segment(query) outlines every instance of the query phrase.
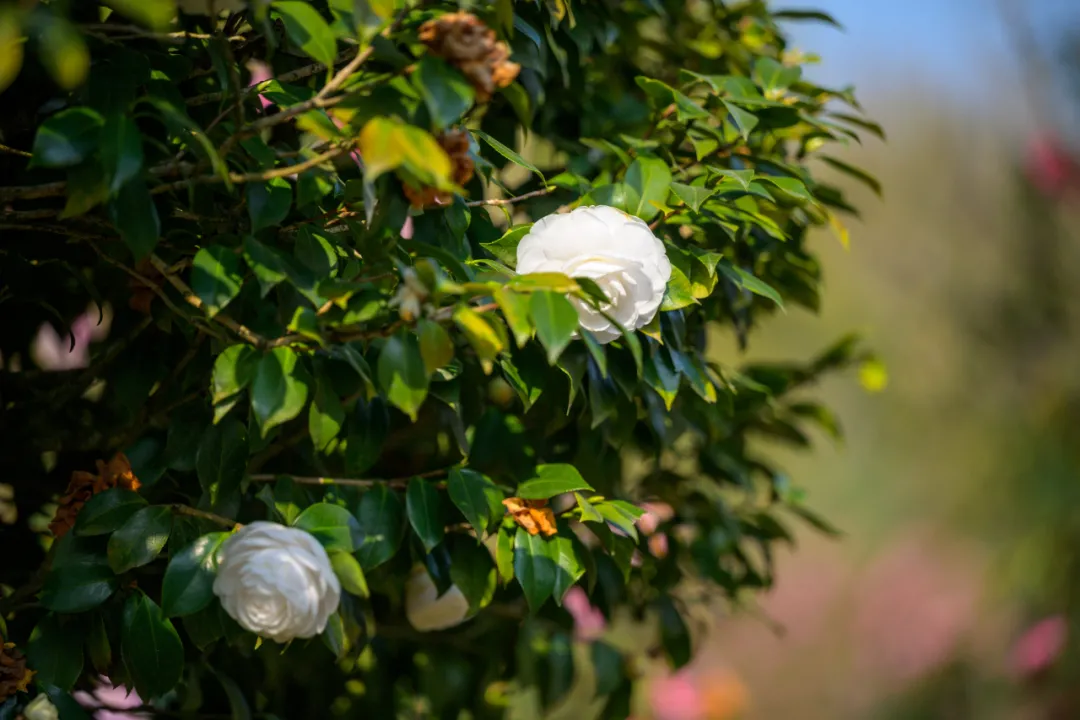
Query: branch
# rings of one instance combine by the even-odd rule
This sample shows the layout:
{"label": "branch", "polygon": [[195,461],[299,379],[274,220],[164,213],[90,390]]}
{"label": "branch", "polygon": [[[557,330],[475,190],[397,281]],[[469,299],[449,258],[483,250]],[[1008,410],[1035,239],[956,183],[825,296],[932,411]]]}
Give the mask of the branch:
{"label": "branch", "polygon": [[282,477],[290,478],[294,483],[312,485],[331,485],[361,487],[371,487],[377,485],[384,485],[397,488],[404,488],[410,479],[415,477],[426,478],[440,477],[447,474],[449,468],[442,468],[404,477],[385,479],[357,479],[299,476],[286,473],[270,474],[256,474],[248,476],[252,482],[272,482]]}
{"label": "branch", "polygon": [[0,152],[17,155],[29,158],[31,158],[32,154],[28,152],[0,144]]}
{"label": "branch", "polygon": [[232,529],[242,528],[242,524],[228,518],[212,513],[200,510],[181,504],[174,504],[169,507],[174,514],[186,516],[208,520],[227,528]]}
{"label": "branch", "polygon": [[[352,143],[350,142],[297,164],[254,173],[228,173],[228,180],[234,184],[242,184],[250,182],[261,182],[277,178],[286,177],[300,173],[347,153],[352,150]],[[224,182],[224,178],[220,175],[206,175],[159,185],[150,190],[150,194],[157,194],[183,188],[197,184],[207,184]]]}
{"label": "branch", "polygon": [[534,198],[547,195],[558,189],[552,186],[529,192],[519,196],[503,199],[498,199],[471,201],[464,204],[468,207],[493,206],[500,206],[511,205],[515,203]]}

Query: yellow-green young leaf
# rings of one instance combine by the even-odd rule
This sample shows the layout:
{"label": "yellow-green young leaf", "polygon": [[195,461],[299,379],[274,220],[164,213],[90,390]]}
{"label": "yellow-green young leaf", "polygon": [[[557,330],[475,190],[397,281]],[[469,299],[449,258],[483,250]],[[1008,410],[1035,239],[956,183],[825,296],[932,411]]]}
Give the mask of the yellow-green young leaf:
{"label": "yellow-green young leaf", "polygon": [[418,411],[428,392],[430,376],[426,370],[417,337],[410,332],[400,332],[387,339],[379,355],[377,370],[378,381],[387,399],[415,422]]}
{"label": "yellow-green young leaf", "polygon": [[296,0],[280,0],[272,5],[284,24],[286,32],[290,40],[303,51],[317,61],[328,67],[332,66],[337,51],[335,37],[329,25],[323,18],[309,3]]}
{"label": "yellow-green young leaf", "polygon": [[0,8],[0,92],[7,88],[15,79],[21,70],[24,52],[21,23],[22,13],[13,5],[6,5]]}
{"label": "yellow-green young leaf", "polygon": [[42,63],[58,85],[64,89],[69,90],[81,85],[87,76],[90,63],[89,51],[82,36],[74,26],[61,16],[53,14],[45,16],[39,47],[39,53]]}
{"label": "yellow-green young leaf", "polygon": [[577,311],[569,300],[563,294],[547,291],[533,292],[530,301],[530,309],[538,338],[546,349],[549,364],[554,365],[563,351],[569,343],[578,327],[579,319]]}
{"label": "yellow-green young leaf", "polygon": [[548,290],[560,293],[568,293],[575,292],[581,288],[576,281],[563,273],[551,272],[542,272],[516,276],[508,285],[514,289],[527,290]]}
{"label": "yellow-green young leaf", "polygon": [[303,529],[312,535],[329,551],[337,550],[349,553],[353,552],[361,540],[361,531],[358,521],[348,510],[339,505],[322,502],[307,507],[293,522],[293,527]]}
{"label": "yellow-green young leaf", "polygon": [[172,20],[176,15],[177,9],[175,0],[103,0],[104,4],[114,9],[121,14],[154,30],[162,30],[168,27]]}
{"label": "yellow-green young leaf", "polygon": [[490,374],[493,368],[495,359],[499,353],[506,349],[502,339],[492,326],[484,317],[467,306],[461,305],[455,311],[453,317],[454,321],[463,332],[478,355],[485,373]]}
{"label": "yellow-green young leaf", "polygon": [[450,184],[451,162],[445,151],[431,135],[423,130],[389,118],[377,117],[369,121],[360,132],[358,142],[365,165],[365,180],[372,181],[383,173],[403,167],[422,181],[429,181],[441,186]]}
{"label": "yellow-green young leaf", "polygon": [[565,464],[549,464],[536,466],[535,477],[519,485],[515,495],[524,499],[548,499],[560,494],[594,489],[582,478],[579,472],[573,465]]}
{"label": "yellow-green young leaf", "polygon": [[497,535],[495,559],[499,578],[503,585],[508,584],[514,577],[514,546],[516,525],[502,525]]}
{"label": "yellow-green young leaf", "polygon": [[662,311],[677,310],[697,303],[693,293],[693,289],[690,279],[692,272],[690,264],[690,257],[682,251],[675,248],[669,248],[668,255],[672,269],[671,276],[667,285],[665,294],[661,307]]}
{"label": "yellow-green young leaf", "polygon": [[314,445],[317,450],[323,451],[340,433],[345,421],[345,412],[340,399],[328,381],[324,378],[320,378],[317,383],[316,391],[309,410],[309,431]]}
{"label": "yellow-green young leaf", "polygon": [[421,319],[416,326],[419,338],[420,350],[426,371],[430,374],[450,363],[454,357],[454,347],[451,339],[445,328],[438,323],[427,319]]}
{"label": "yellow-green young leaf", "polygon": [[298,359],[294,351],[286,347],[279,347],[263,355],[258,363],[250,391],[252,409],[264,437],[275,427],[296,417],[303,408],[308,396],[308,377],[302,366],[298,366]]}
{"label": "yellow-green young leaf", "polygon": [[370,594],[364,573],[359,563],[355,557],[347,552],[337,550],[330,553],[331,565],[335,574],[340,581],[343,589],[352,594],[364,598],[368,598]]}
{"label": "yellow-green young leaf", "polygon": [[529,297],[503,287],[494,292],[494,297],[502,312],[519,348],[524,347],[532,336],[533,328],[530,318],[529,307]]}

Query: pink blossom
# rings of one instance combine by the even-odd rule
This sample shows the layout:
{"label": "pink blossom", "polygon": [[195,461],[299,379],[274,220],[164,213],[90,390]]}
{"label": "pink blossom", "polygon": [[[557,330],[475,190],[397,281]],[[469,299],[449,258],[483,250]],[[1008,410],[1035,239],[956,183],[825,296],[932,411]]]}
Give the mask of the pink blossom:
{"label": "pink blossom", "polygon": [[1060,614],[1043,619],[1027,629],[1013,647],[1010,660],[1014,675],[1022,677],[1036,674],[1052,666],[1063,651],[1068,635],[1068,625],[1066,619]]}
{"label": "pink blossom", "polygon": [[93,715],[94,720],[140,720],[151,716],[145,713],[123,712],[143,706],[143,701],[134,690],[129,690],[123,686],[112,686],[107,678],[101,677],[92,692],[78,691],[73,693],[74,699],[85,708],[95,711]]}
{"label": "pink blossom", "polygon": [[1032,183],[1047,195],[1057,197],[1072,189],[1076,189],[1080,184],[1080,165],[1058,138],[1049,133],[1035,138],[1030,144],[1027,160],[1027,174]]}
{"label": "pink blossom", "polygon": [[[350,156],[362,171],[363,167],[359,150],[355,150],[350,153]],[[330,115],[332,121],[336,128],[342,129],[346,127],[347,123],[336,116]]]}
{"label": "pink blossom", "polygon": [[[256,86],[273,78],[272,68],[266,63],[255,59],[252,59],[247,62],[247,68],[250,74],[250,79],[248,87]],[[259,98],[262,108],[265,109],[273,104],[265,95],[259,94]]]}
{"label": "pink blossom", "polygon": [[414,228],[413,221],[411,216],[407,216],[400,232],[401,238],[407,240],[412,239]]}
{"label": "pink blossom", "polygon": [[[93,305],[87,311],[72,322],[70,328],[71,333],[61,336],[51,324],[45,323],[41,326],[32,344],[30,352],[31,356],[39,367],[47,371],[61,371],[85,368],[90,364],[89,343],[103,340],[108,334],[110,323],[110,314],[106,311],[100,325],[98,309]],[[74,336],[74,348],[70,342]]]}
{"label": "pink blossom", "polygon": [[656,531],[660,524],[669,520],[674,517],[674,509],[669,505],[665,503],[651,503],[647,502],[640,505],[641,509],[645,511],[643,515],[638,518],[637,523],[639,529],[647,535],[650,535]]}
{"label": "pink blossom", "polygon": [[649,689],[649,702],[654,720],[704,720],[705,716],[703,699],[695,682],[688,672],[683,671],[669,676],[657,678],[651,681]]}
{"label": "pink blossom", "polygon": [[602,612],[591,604],[584,590],[579,586],[573,586],[567,593],[563,601],[563,606],[571,615],[574,620],[576,639],[583,641],[588,641],[598,638],[606,630],[606,620]]}

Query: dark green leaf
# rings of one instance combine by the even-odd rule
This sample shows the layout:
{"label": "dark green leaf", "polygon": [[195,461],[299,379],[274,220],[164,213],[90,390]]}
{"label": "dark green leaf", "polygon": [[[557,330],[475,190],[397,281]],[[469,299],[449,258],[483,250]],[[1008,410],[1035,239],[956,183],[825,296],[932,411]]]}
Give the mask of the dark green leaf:
{"label": "dark green leaf", "polygon": [[452,544],[450,574],[452,582],[456,585],[468,602],[471,612],[476,612],[489,603],[496,589],[496,570],[489,551],[485,547],[475,544],[471,540],[459,535],[454,538],[459,541]]}
{"label": "dark green leaf", "polygon": [[692,657],[690,633],[681,615],[678,611],[670,597],[663,596],[657,602],[660,624],[661,638],[666,654],[674,669],[678,669],[686,665]]}
{"label": "dark green leaf", "polygon": [[143,155],[141,135],[139,129],[127,115],[113,114],[106,119],[101,136],[100,156],[110,192],[115,193],[127,182],[140,173],[143,163]]}
{"label": "dark green leaf", "polygon": [[413,83],[424,99],[433,122],[437,128],[446,128],[454,125],[473,104],[475,92],[464,76],[459,72],[441,60],[430,55],[426,55],[421,58],[412,77]]}
{"label": "dark green leaf", "polygon": [[560,522],[559,534],[548,539],[547,544],[548,555],[554,565],[555,579],[553,589],[553,598],[557,604],[561,606],[563,599],[568,591],[586,572],[579,556],[579,546],[575,543],[576,537],[573,532],[565,522]]}
{"label": "dark green leaf", "polygon": [[250,393],[252,408],[264,438],[272,428],[296,417],[303,408],[308,396],[307,376],[302,367],[298,367],[298,356],[288,347],[278,347],[263,355],[257,365]]}
{"label": "dark green leaf", "polygon": [[240,258],[230,249],[221,245],[211,245],[200,250],[194,257],[191,281],[192,290],[202,300],[209,316],[213,317],[226,306],[239,294],[243,281],[240,265]]}
{"label": "dark green leaf", "polygon": [[217,567],[217,552],[230,533],[216,532],[201,537],[171,558],[163,577],[161,595],[162,610],[166,616],[184,616],[196,613],[208,606],[215,596],[212,589]]}
{"label": "dark green leaf", "polygon": [[141,260],[152,252],[158,241],[160,234],[160,222],[156,207],[143,177],[139,175],[131,179],[121,187],[109,204],[109,212],[113,223],[117,228],[124,243],[136,258]]}
{"label": "dark green leaf", "polygon": [[361,536],[361,528],[356,518],[344,507],[327,503],[316,503],[303,511],[294,521],[293,526],[306,531],[312,535],[328,550],[337,550],[349,553],[353,552],[363,540]]}
{"label": "dark green leaf", "polygon": [[38,683],[55,686],[63,690],[70,690],[81,674],[84,666],[83,639],[85,628],[74,618],[49,613],[37,625],[31,633],[27,647],[27,653],[30,666],[37,673],[35,679]]}
{"label": "dark green leaf", "polygon": [[736,286],[767,298],[776,303],[779,307],[784,308],[782,298],[776,290],[766,283],[740,267],[734,266],[724,259],[718,265],[718,270],[731,280]]}
{"label": "dark green leaf", "polygon": [[228,346],[215,360],[212,378],[212,402],[218,403],[236,394],[249,385],[255,374],[259,356],[253,347],[245,344]]}
{"label": "dark green leaf", "polygon": [[432,483],[422,478],[414,477],[409,481],[406,492],[406,507],[409,520],[414,530],[428,552],[441,542],[444,536],[445,528],[445,523],[442,512],[439,492]]}
{"label": "dark green leaf", "polygon": [[379,354],[377,369],[378,380],[388,400],[415,421],[420,407],[427,395],[429,384],[429,376],[425,368],[417,337],[410,332],[400,332],[387,340]]}
{"label": "dark green leaf", "polygon": [[112,646],[108,636],[102,614],[94,613],[88,619],[89,625],[86,635],[86,647],[93,669],[101,674],[107,673],[112,666],[113,660]]}
{"label": "dark green leaf", "polygon": [[292,201],[292,186],[283,178],[274,178],[266,182],[253,182],[246,185],[246,195],[252,232],[256,232],[261,229],[280,225],[288,215],[291,209]]}
{"label": "dark green leaf", "polygon": [[161,552],[167,542],[172,524],[172,512],[168,506],[150,506],[137,511],[108,539],[108,563],[115,573],[120,574],[149,563]]}
{"label": "dark green leaf", "polygon": [[238,492],[245,473],[249,449],[246,427],[238,420],[228,420],[220,424],[208,426],[205,430],[198,449],[195,462],[196,470],[201,486],[206,493],[212,506],[216,507]]}
{"label": "dark green leaf", "polygon": [[315,448],[321,451],[326,449],[330,442],[338,436],[345,422],[345,411],[341,401],[328,380],[321,376],[317,383],[316,392],[309,410],[309,431]]}
{"label": "dark green leaf", "polygon": [[80,538],[73,533],[69,533],[54,544],[55,553],[50,571],[46,576],[40,602],[45,608],[63,613],[81,612],[97,606],[109,598],[117,586],[117,579],[107,561],[104,538]]}
{"label": "dark green leaf", "polygon": [[80,511],[74,529],[75,534],[79,536],[91,536],[111,533],[121,526],[137,511],[147,506],[147,501],[136,492],[122,488],[113,488],[93,496]]}
{"label": "dark green leaf", "polygon": [[473,128],[471,132],[476,136],[483,140],[494,150],[508,160],[526,169],[531,171],[540,177],[541,181],[546,182],[543,174],[536,166],[526,160],[518,153],[484,132]]}
{"label": "dark green leaf", "polygon": [[450,498],[477,532],[477,538],[482,540],[490,527],[503,515],[501,501],[504,496],[501,490],[482,474],[467,468],[455,468],[450,471],[448,481],[448,490]]}
{"label": "dark green leaf", "polygon": [[625,183],[636,191],[638,198],[637,205],[627,211],[647,221],[653,219],[665,205],[671,187],[672,179],[670,170],[665,162],[655,157],[641,156],[634,160],[627,171]]}
{"label": "dark green leaf", "polygon": [[259,283],[261,296],[265,298],[270,291],[279,283],[288,278],[287,262],[283,256],[275,249],[263,244],[251,236],[246,236],[243,242],[243,256],[246,263],[254,273]]}
{"label": "dark green leaf", "polygon": [[531,611],[535,614],[555,590],[556,574],[555,566],[550,557],[546,541],[539,535],[531,535],[522,528],[517,528],[514,542],[513,563],[514,574],[523,591]]}
{"label": "dark green leaf", "polygon": [[287,35],[294,44],[315,60],[328,67],[332,67],[337,53],[335,37],[329,25],[323,18],[309,3],[296,0],[279,0],[273,3],[273,8],[284,23]]}
{"label": "dark green leaf", "polygon": [[772,12],[773,17],[780,20],[805,21],[816,21],[832,25],[840,30],[844,28],[837,20],[827,13],[815,10],[795,9],[777,9]]}
{"label": "dark green leaf", "polygon": [[33,143],[31,167],[65,167],[75,165],[83,161],[99,145],[104,119],[98,112],[86,107],[77,107],[64,110],[45,120],[39,127]]}
{"label": "dark green leaf", "polygon": [[535,324],[537,336],[546,349],[549,364],[554,365],[572,338],[579,325],[578,314],[572,303],[562,294],[548,291],[533,292],[529,306],[531,315]]}
{"label": "dark green leaf", "polygon": [[357,475],[366,471],[379,459],[388,431],[389,419],[387,406],[381,398],[375,397],[369,401],[357,400],[353,414],[349,421],[349,431],[347,436],[345,454],[345,465],[348,472]]}
{"label": "dark green leaf", "polygon": [[755,115],[739,107],[735,104],[726,100],[722,101],[729,113],[733,123],[742,136],[744,140],[748,140],[750,132],[759,124],[759,118]]}
{"label": "dark green leaf", "polygon": [[577,469],[573,465],[565,464],[538,465],[535,472],[535,477],[521,484],[517,489],[516,496],[526,499],[548,499],[559,494],[593,489],[581,476]]}
{"label": "dark green leaf", "polygon": [[121,639],[121,645],[124,664],[131,676],[136,690],[142,698],[150,699],[167,693],[181,680],[184,664],[184,651],[182,643],[173,625],[164,615],[159,607],[142,592],[135,592],[124,605]]}
{"label": "dark green leaf", "polygon": [[596,696],[603,696],[608,695],[615,691],[622,682],[625,673],[623,656],[618,649],[607,643],[600,641],[593,641],[590,650],[596,677]]}
{"label": "dark green leaf", "polygon": [[401,543],[406,529],[404,510],[400,496],[382,484],[378,484],[363,493],[359,502],[356,513],[361,532],[356,553],[363,569],[370,570],[389,560],[397,550]]}
{"label": "dark green leaf", "polygon": [[882,186],[880,181],[872,175],[861,169],[833,157],[822,155],[818,155],[817,157],[831,166],[844,173],[862,182],[881,198],[882,195]]}
{"label": "dark green leaf", "polygon": [[637,515],[631,514],[627,512],[614,501],[605,501],[594,504],[594,506],[597,512],[609,523],[630,537],[636,542],[638,538],[636,526]]}

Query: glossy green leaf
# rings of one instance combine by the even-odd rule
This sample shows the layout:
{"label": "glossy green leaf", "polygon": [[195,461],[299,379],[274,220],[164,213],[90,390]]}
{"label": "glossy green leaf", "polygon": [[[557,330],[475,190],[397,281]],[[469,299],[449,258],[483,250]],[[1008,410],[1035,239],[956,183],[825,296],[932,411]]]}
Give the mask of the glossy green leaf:
{"label": "glossy green leaf", "polygon": [[252,182],[246,184],[245,191],[252,232],[256,232],[264,228],[273,227],[281,224],[290,213],[293,198],[291,185],[283,178],[274,178],[265,182]]}
{"label": "glossy green leaf", "polygon": [[406,492],[406,508],[409,521],[424,547],[429,552],[442,541],[445,533],[445,522],[442,511],[439,492],[432,483],[422,478],[414,477],[409,481]]}
{"label": "glossy green leaf", "polygon": [[711,197],[716,192],[716,188],[711,189],[700,186],[694,186],[673,182],[670,186],[671,191],[681,200],[695,211],[698,211],[703,203]]}
{"label": "glossy green leaf", "polygon": [[688,664],[692,657],[690,633],[686,624],[671,598],[663,595],[657,602],[657,607],[659,614],[661,638],[664,649],[673,668],[678,669]]}
{"label": "glossy green leaf", "polygon": [[498,532],[496,540],[496,550],[495,557],[498,576],[503,585],[508,583],[514,578],[514,565],[515,525],[502,525]]}
{"label": "glossy green leaf", "polygon": [[752,113],[741,108],[737,105],[727,100],[722,101],[730,116],[731,120],[739,132],[742,136],[744,140],[748,140],[749,135],[760,122],[758,117]]}
{"label": "glossy green leaf", "polygon": [[476,612],[488,604],[494,596],[497,584],[496,569],[490,553],[485,547],[480,546],[461,536],[455,536],[456,541],[451,547],[450,577],[453,583],[467,600],[471,611]]}
{"label": "glossy green leaf", "polygon": [[125,666],[130,674],[135,690],[144,698],[156,697],[169,691],[181,681],[184,665],[184,648],[177,632],[172,624],[153,601],[141,592],[136,592],[129,597],[124,606],[121,635],[121,648]]}
{"label": "glossy green leaf", "polygon": [[501,503],[504,496],[503,492],[482,474],[467,468],[455,468],[450,471],[448,478],[448,492],[451,500],[458,508],[476,531],[478,539],[484,538],[489,528],[504,514]]}
{"label": "glossy green leaf", "polygon": [[585,574],[585,568],[580,558],[581,547],[579,543],[575,543],[576,537],[566,523],[560,523],[559,534],[550,538],[547,542],[547,552],[554,566],[555,578],[553,588],[553,598],[557,605],[561,605],[566,594],[569,590]]}
{"label": "glossy green leaf", "polygon": [[110,193],[115,193],[126,183],[136,177],[142,169],[144,158],[142,146],[142,139],[139,128],[127,115],[113,114],[107,117],[101,132],[100,157]]}
{"label": "glossy green leaf", "polygon": [[77,613],[96,607],[109,598],[118,586],[118,581],[107,560],[105,538],[79,538],[70,532],[54,544],[54,555],[51,567],[45,578],[40,600],[43,607],[61,613]]}
{"label": "glossy green leaf", "polygon": [[122,488],[111,488],[90,498],[79,512],[74,529],[75,534],[79,536],[93,536],[111,533],[120,527],[137,511],[147,506],[147,501],[136,492]]}
{"label": "glossy green leaf", "polygon": [[544,603],[555,592],[556,570],[548,549],[548,542],[539,535],[531,535],[522,528],[518,528],[514,539],[513,563],[514,575],[521,587],[531,612],[536,613]]}
{"label": "glossy green leaf", "polygon": [[36,673],[36,682],[57,687],[65,691],[71,689],[82,673],[84,664],[83,641],[85,628],[77,618],[50,613],[42,618],[31,633],[26,647],[27,657],[31,667]]}
{"label": "glossy green leaf", "polygon": [[475,92],[472,86],[461,73],[443,61],[430,55],[424,55],[417,65],[412,77],[413,83],[423,98],[433,122],[438,129],[453,126],[472,105],[475,97]]}
{"label": "glossy green leaf", "polygon": [[400,332],[387,339],[380,352],[377,367],[378,381],[389,402],[399,409],[415,421],[420,407],[427,396],[430,379],[424,363],[418,338],[410,332]]}
{"label": "glossy green leaf", "polygon": [[67,167],[80,163],[96,149],[101,141],[101,135],[105,120],[98,112],[86,107],[77,107],[64,110],[50,117],[39,126],[33,143],[31,165],[37,167]]}
{"label": "glossy green leaf", "polygon": [[257,351],[249,345],[239,344],[228,347],[219,354],[214,363],[212,377],[212,402],[218,403],[238,393],[249,385],[254,377],[259,358]]}
{"label": "glossy green leaf", "polygon": [[758,295],[768,298],[783,309],[783,300],[777,291],[766,283],[740,267],[735,266],[723,259],[717,266],[719,271],[727,277],[737,286]]}
{"label": "glossy green leaf", "polygon": [[238,420],[227,420],[217,425],[210,425],[205,429],[197,451],[195,466],[199,481],[212,506],[216,507],[228,498],[238,494],[246,469],[249,447],[246,427]]}
{"label": "glossy green leaf", "polygon": [[546,349],[549,364],[554,365],[578,329],[579,319],[577,311],[571,302],[562,294],[546,291],[533,292],[530,301],[530,312],[535,324],[537,336]]}
{"label": "glossy green leaf", "polygon": [[167,542],[172,525],[172,512],[168,506],[151,506],[136,511],[108,540],[108,563],[115,573],[120,574],[149,563],[156,558]]}
{"label": "glossy green leaf", "polygon": [[508,160],[536,174],[542,181],[546,183],[543,173],[534,165],[526,160],[518,153],[497,140],[486,133],[476,129],[471,129],[472,134],[481,139],[499,154]]}
{"label": "glossy green leaf", "polygon": [[362,598],[369,598],[370,592],[362,567],[355,557],[347,552],[340,550],[330,551],[331,565],[342,586],[345,591]]}
{"label": "glossy green leaf", "polygon": [[312,535],[328,550],[334,550],[352,553],[362,541],[360,525],[356,518],[345,508],[341,506],[323,502],[314,504],[302,511],[293,523],[293,527],[304,530]]}
{"label": "glossy green leaf", "polygon": [[494,297],[502,312],[519,348],[523,348],[532,337],[533,329],[530,312],[530,298],[526,295],[512,291],[504,287],[495,291]]}
{"label": "glossy green leaf", "polygon": [[136,258],[140,260],[150,254],[156,246],[160,236],[160,222],[157,209],[144,179],[140,174],[122,185],[109,204],[109,214],[124,243]]}
{"label": "glossy green leaf", "polygon": [[258,362],[250,391],[252,408],[264,437],[273,428],[296,417],[301,412],[308,397],[308,375],[298,363],[298,358],[294,351],[286,347],[278,347],[263,355]]}
{"label": "glossy green leaf", "polygon": [[356,554],[363,568],[370,571],[388,560],[395,554],[405,534],[406,524],[403,504],[400,495],[381,484],[377,484],[370,489],[364,492],[358,504],[356,515],[359,522],[360,534]]}
{"label": "glossy green leaf", "polygon": [[515,495],[525,499],[547,499],[560,494],[593,489],[581,476],[578,470],[572,465],[564,464],[537,465],[534,477],[519,485]]}
{"label": "glossy green leaf", "polygon": [[340,434],[345,422],[345,410],[340,399],[328,380],[320,378],[316,385],[316,391],[309,409],[308,427],[312,442],[315,448],[321,451],[326,450],[328,445]]}
{"label": "glossy green leaf", "polygon": [[209,317],[213,317],[230,303],[240,292],[243,281],[240,265],[240,258],[230,249],[221,245],[210,245],[199,250],[194,258],[191,279],[192,290],[202,301]]}
{"label": "glossy green leaf", "polygon": [[581,512],[581,519],[584,523],[586,521],[595,522],[604,522],[603,517],[597,511],[591,502],[583,495],[579,492],[575,492],[574,495]]}
{"label": "glossy green leaf", "polygon": [[508,230],[497,240],[480,244],[497,259],[512,268],[516,267],[517,259],[517,248],[521,241],[531,231],[532,223],[517,226]]}
{"label": "glossy green leaf", "polygon": [[454,359],[454,348],[452,340],[444,327],[438,323],[427,319],[420,319],[417,324],[417,331],[421,356],[427,373],[431,374],[449,364]]}
{"label": "glossy green leaf", "polygon": [[335,37],[330,27],[316,9],[306,2],[295,0],[277,0],[272,6],[284,24],[286,33],[291,41],[312,58],[328,67],[333,65],[337,50]]}
{"label": "glossy green leaf", "polygon": [[243,255],[245,262],[255,275],[259,283],[261,296],[265,298],[274,287],[289,277],[286,260],[279,251],[260,242],[251,236],[246,236],[243,243]]}
{"label": "glossy green leaf", "polygon": [[217,532],[202,536],[171,558],[162,580],[161,607],[165,616],[186,616],[196,613],[208,606],[214,598],[213,585],[217,569],[217,552],[230,534],[225,532]]}

